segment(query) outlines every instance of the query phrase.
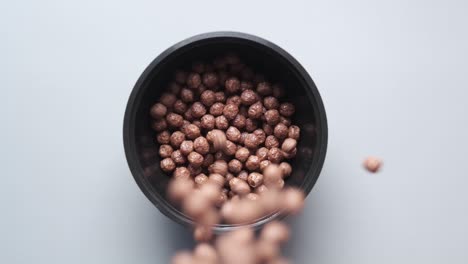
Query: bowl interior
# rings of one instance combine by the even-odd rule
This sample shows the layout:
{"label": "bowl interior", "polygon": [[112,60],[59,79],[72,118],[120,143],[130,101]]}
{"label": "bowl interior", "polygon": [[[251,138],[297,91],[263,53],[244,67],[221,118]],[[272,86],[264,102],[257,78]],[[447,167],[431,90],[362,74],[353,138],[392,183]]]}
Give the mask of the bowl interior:
{"label": "bowl interior", "polygon": [[230,51],[237,53],[243,61],[257,72],[263,73],[271,83],[279,82],[283,84],[287,92],[285,100],[294,103],[297,109],[292,122],[301,128],[301,137],[298,143],[298,155],[290,161],[294,171],[286,181],[287,185],[298,186],[308,193],[314,184],[320,172],[325,154],[327,130],[323,106],[314,84],[303,68],[285,52],[271,43],[261,43],[249,39],[234,37],[214,37],[179,43],[159,56],[145,71],[136,85],[131,97],[127,108],[125,124],[125,139],[127,158],[133,174],[140,187],[149,199],[164,213],[175,220],[182,223],[190,223],[191,221],[167,201],[165,191],[169,178],[159,167],[158,147],[155,141],[156,134],[150,127],[149,109],[156,102],[166,86],[172,79],[175,69],[189,69],[191,61],[198,60],[210,62],[215,57]]}

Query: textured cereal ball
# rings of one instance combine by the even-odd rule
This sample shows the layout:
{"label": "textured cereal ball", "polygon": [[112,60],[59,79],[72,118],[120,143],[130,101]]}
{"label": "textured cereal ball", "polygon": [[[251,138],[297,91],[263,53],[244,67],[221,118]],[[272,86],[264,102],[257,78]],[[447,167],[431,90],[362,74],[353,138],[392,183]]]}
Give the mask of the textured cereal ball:
{"label": "textured cereal ball", "polygon": [[214,162],[214,155],[210,153],[204,156],[204,161],[202,165],[202,167],[206,168]]}
{"label": "textured cereal ball", "polygon": [[199,127],[193,124],[190,124],[186,126],[185,130],[185,134],[188,139],[195,139],[200,136],[200,131]]}
{"label": "textured cereal ball", "polygon": [[228,170],[232,173],[236,174],[240,172],[242,169],[242,164],[239,160],[235,159],[232,159],[228,164]]}
{"label": "textured cereal ball", "polygon": [[279,164],[283,159],[283,153],[279,148],[275,147],[274,147],[270,149],[268,153],[268,160],[272,162],[273,163]]}
{"label": "textured cereal ball", "polygon": [[239,107],[241,103],[241,99],[240,96],[236,95],[235,95],[228,97],[226,103],[227,104],[233,104],[237,106],[238,107]]}
{"label": "textured cereal ball", "polygon": [[173,175],[174,178],[179,179],[190,179],[190,171],[185,167],[177,167],[174,172]]}
{"label": "textured cereal ball", "polygon": [[271,85],[267,82],[260,82],[257,86],[257,93],[263,96],[267,96],[271,94],[272,94],[272,89]]}
{"label": "textured cereal ball", "polygon": [[165,130],[167,127],[167,123],[165,119],[161,119],[157,120],[153,120],[151,123],[151,128],[157,132],[159,132]]}
{"label": "textured cereal ball", "polygon": [[249,133],[247,132],[242,132],[239,141],[240,144],[244,144],[245,140],[245,139]]}
{"label": "textured cereal ball", "polygon": [[160,165],[161,169],[165,172],[170,172],[174,170],[176,166],[175,162],[170,158],[164,158],[164,159],[160,161]]}
{"label": "textured cereal ball", "polygon": [[379,158],[373,157],[372,156],[366,158],[363,164],[364,168],[370,172],[375,173],[379,170],[382,164],[382,162]]}
{"label": "textured cereal ball", "polygon": [[187,122],[192,121],[193,121],[194,117],[192,116],[192,112],[190,107],[184,114],[183,113],[185,119]]}
{"label": "textured cereal ball", "polygon": [[226,99],[226,96],[224,92],[222,91],[217,92],[215,94],[216,102],[218,102],[225,103]]}
{"label": "textured cereal ball", "polygon": [[291,125],[291,119],[288,118],[283,116],[280,116],[280,123],[283,124],[288,127]]}
{"label": "textured cereal ball", "polygon": [[272,87],[273,92],[273,96],[277,98],[281,98],[285,95],[285,91],[283,86],[280,84],[274,84]]}
{"label": "textured cereal ball", "polygon": [[262,116],[263,112],[263,106],[261,102],[259,101],[251,105],[250,106],[248,110],[248,114],[249,118],[256,119],[260,118]]}
{"label": "textured cereal ball", "polygon": [[295,157],[297,153],[297,148],[294,148],[292,151],[288,152],[283,152],[283,154],[284,158],[289,159],[291,159]]}
{"label": "textured cereal ball", "polygon": [[289,103],[285,102],[287,103],[282,103],[279,107],[279,111],[282,116],[289,117],[293,115],[295,111],[295,108],[293,104],[291,103]]}
{"label": "textured cereal ball", "polygon": [[206,130],[212,130],[215,126],[215,118],[214,116],[210,114],[205,114],[201,119],[201,128],[205,129]]}
{"label": "textured cereal ball", "polygon": [[243,129],[245,127],[246,123],[246,117],[243,115],[238,114],[232,121],[232,125],[237,128],[239,129]]}
{"label": "textured cereal ball", "polygon": [[215,130],[209,131],[207,134],[207,140],[213,145],[214,151],[218,151],[223,150],[226,146],[226,141],[227,141],[225,133],[223,131],[216,129]]}
{"label": "textured cereal ball", "polygon": [[223,130],[226,130],[229,126],[229,122],[227,118],[224,116],[222,115],[215,118],[215,124],[216,128]]}
{"label": "textured cereal ball", "polygon": [[226,134],[226,136],[228,140],[235,142],[239,142],[238,141],[240,138],[241,133],[240,132],[236,127],[232,126],[231,126],[227,129]]}
{"label": "textured cereal ball", "polygon": [[232,77],[228,79],[227,79],[225,83],[225,88],[228,93],[233,94],[237,93],[240,89],[240,81],[236,77]]}
{"label": "textured cereal ball", "polygon": [[201,93],[200,100],[205,106],[210,107],[216,102],[216,99],[215,92],[214,92],[211,90],[205,90],[202,94]]}
{"label": "textured cereal ball", "polygon": [[175,203],[179,203],[189,195],[192,191],[194,187],[193,181],[189,180],[181,179],[174,179],[169,182],[167,193],[170,200]]}
{"label": "textured cereal ball", "polygon": [[268,157],[268,151],[270,150],[266,149],[268,148],[263,147],[259,148],[256,152],[256,156],[258,156],[261,161],[266,160]]}
{"label": "textured cereal ball", "polygon": [[188,73],[184,71],[180,70],[179,70],[175,72],[175,76],[174,77],[175,81],[179,84],[185,84],[187,77]]}
{"label": "textured cereal ball", "polygon": [[226,175],[226,174],[228,170],[228,166],[226,161],[222,160],[216,160],[214,163],[209,166],[208,171],[211,173],[216,173],[222,175]]}
{"label": "textured cereal ball", "polygon": [[176,131],[172,133],[170,137],[170,141],[171,145],[175,148],[179,148],[181,144],[185,139],[185,134],[184,134],[180,131]]}
{"label": "textured cereal ball", "polygon": [[265,97],[263,100],[264,105],[268,110],[277,109],[279,108],[279,103],[278,99],[272,96],[267,96],[269,97]]}
{"label": "textured cereal ball", "polygon": [[192,104],[191,108],[192,116],[196,118],[200,118],[204,115],[206,114],[206,110],[205,106],[201,103],[200,102],[196,102]]}
{"label": "textured cereal ball", "polygon": [[268,166],[272,163],[268,160],[264,160],[260,162],[259,169],[262,171]]}
{"label": "textured cereal ball", "polygon": [[273,148],[274,147],[279,147],[280,144],[278,140],[274,135],[269,135],[271,136],[267,136],[265,140],[265,147],[269,149]]}
{"label": "textured cereal ball", "polygon": [[288,130],[288,137],[293,139],[298,140],[300,136],[300,129],[299,127],[295,125],[291,125]]}
{"label": "textured cereal ball", "polygon": [[174,113],[168,113],[166,117],[167,124],[172,127],[176,127],[174,128],[181,127],[183,124],[183,118],[181,115]]}
{"label": "textured cereal ball", "polygon": [[205,174],[201,173],[197,175],[194,178],[194,180],[195,184],[199,186],[203,184],[208,181],[208,177]]}
{"label": "textured cereal ball", "polygon": [[246,90],[253,90],[254,88],[254,86],[252,82],[248,81],[242,81],[240,85],[240,89],[242,92]]}
{"label": "textured cereal ball", "polygon": [[235,155],[235,154],[237,150],[237,145],[231,141],[227,140],[226,141],[226,145],[223,151],[227,156],[231,156]]}
{"label": "textured cereal ball", "polygon": [[288,133],[288,127],[285,125],[281,123],[280,123],[276,125],[274,129],[274,135],[279,139],[283,139],[287,137]]}
{"label": "textured cereal ball", "polygon": [[295,149],[297,145],[297,141],[294,139],[290,138],[286,138],[283,142],[281,147],[282,151],[290,153],[293,149]]}
{"label": "textured cereal ball", "polygon": [[258,124],[257,120],[249,118],[247,118],[246,121],[245,130],[249,132],[253,132],[254,130],[258,128]]}
{"label": "textured cereal ball", "polygon": [[182,154],[180,150],[176,150],[172,152],[171,157],[174,162],[178,165],[182,165],[186,163],[186,159],[184,155]]}
{"label": "textured cereal ball", "polygon": [[190,164],[191,165],[195,167],[200,167],[203,163],[204,159],[202,155],[196,152],[191,152],[188,156],[187,158]]}
{"label": "textured cereal ball", "polygon": [[259,143],[259,139],[258,138],[255,134],[251,133],[252,134],[248,134],[245,139],[244,142],[245,147],[250,148],[248,149],[253,149],[258,147]]}
{"label": "textured cereal ball", "polygon": [[247,181],[248,177],[248,175],[249,175],[247,171],[243,170],[241,171],[237,174],[237,178],[241,179],[245,181]]}
{"label": "textured cereal ball", "polygon": [[278,165],[274,164],[270,164],[270,165],[266,167],[263,171],[264,179],[264,183],[267,187],[276,188],[278,187],[278,181],[282,180],[282,172]]}
{"label": "textured cereal ball", "polygon": [[292,168],[290,164],[286,162],[281,162],[279,165],[280,169],[282,170],[283,176],[283,177],[287,177],[291,175],[292,171]]}
{"label": "textured cereal ball", "polygon": [[265,132],[261,129],[257,129],[253,131],[253,134],[257,136],[259,144],[259,145],[264,143],[265,142],[266,136]]}
{"label": "textured cereal ball", "polygon": [[187,104],[182,101],[183,100],[177,99],[179,100],[176,100],[173,106],[173,111],[178,114],[183,114],[187,111],[188,107]]}
{"label": "textured cereal ball", "polygon": [[266,123],[269,125],[273,126],[277,125],[280,121],[280,115],[278,111],[279,110],[273,109],[271,110],[267,110],[264,115]]}
{"label": "textured cereal ball", "polygon": [[159,154],[161,158],[166,158],[170,157],[173,151],[173,149],[170,145],[166,144],[164,144],[159,147]]}
{"label": "textured cereal ball", "polygon": [[245,164],[245,166],[248,170],[253,171],[258,169],[260,164],[260,158],[254,155],[250,155],[252,156],[249,156]]}
{"label": "textured cereal ball", "polygon": [[177,99],[175,95],[170,93],[163,93],[160,98],[160,102],[165,106],[168,108],[171,108]]}
{"label": "textured cereal ball", "polygon": [[225,182],[225,177],[219,174],[214,173],[209,175],[209,180],[213,182],[219,186],[221,187],[224,186]]}
{"label": "textured cereal ball", "polygon": [[263,174],[257,173],[258,172],[253,172],[249,174],[248,177],[247,181],[250,186],[254,188],[255,188],[263,184]]}
{"label": "textured cereal ball", "polygon": [[234,178],[229,181],[229,185],[232,191],[237,194],[240,195],[245,195],[249,193],[250,193],[250,188],[248,184],[244,181],[240,179],[236,178]]}
{"label": "textured cereal ball", "polygon": [[237,105],[231,104],[226,104],[226,105],[223,110],[223,113],[224,117],[230,120],[234,119],[237,115],[239,111],[239,109]]}
{"label": "textured cereal ball", "polygon": [[189,140],[186,140],[182,142],[180,146],[180,151],[183,155],[187,155],[191,152],[193,151],[193,141]]}
{"label": "textured cereal ball", "polygon": [[157,135],[157,142],[160,144],[168,144],[170,143],[170,139],[171,135],[169,131],[166,130],[161,132]]}
{"label": "textured cereal ball", "polygon": [[187,77],[187,82],[186,80],[187,85],[190,89],[194,89],[198,88],[201,83],[201,78],[200,74],[196,73],[190,73]]}
{"label": "textured cereal ball", "polygon": [[155,119],[160,119],[164,117],[166,115],[167,111],[167,107],[164,105],[160,103],[156,103],[151,107],[150,112],[151,117]]}
{"label": "textured cereal ball", "polygon": [[190,103],[194,101],[194,98],[195,96],[193,91],[186,88],[182,88],[181,92],[180,93],[180,98],[183,102],[188,103]]}
{"label": "textured cereal ball", "polygon": [[252,90],[248,89],[248,90],[243,91],[241,95],[241,103],[245,105],[249,106],[253,104],[258,101],[258,95]]}
{"label": "textured cereal ball", "polygon": [[193,146],[195,151],[203,155],[204,155],[208,154],[209,150],[209,144],[206,138],[201,136],[197,138],[195,138]]}
{"label": "textured cereal ball", "polygon": [[250,152],[247,148],[243,147],[242,147],[238,149],[235,154],[235,158],[242,162],[245,162],[248,158],[250,154]]}
{"label": "textured cereal ball", "polygon": [[215,103],[211,106],[209,111],[211,115],[215,116],[219,116],[223,114],[224,106],[224,104],[220,102],[216,102],[218,103]]}

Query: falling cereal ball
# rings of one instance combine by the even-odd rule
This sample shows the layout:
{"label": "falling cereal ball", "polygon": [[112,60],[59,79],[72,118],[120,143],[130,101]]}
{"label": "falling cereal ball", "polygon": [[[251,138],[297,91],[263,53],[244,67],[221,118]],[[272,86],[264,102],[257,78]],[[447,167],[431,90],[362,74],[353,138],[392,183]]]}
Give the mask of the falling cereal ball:
{"label": "falling cereal ball", "polygon": [[171,264],[189,264],[193,263],[193,257],[191,253],[187,251],[182,251],[173,256],[173,257],[171,260]]}
{"label": "falling cereal ball", "polygon": [[363,165],[365,168],[367,170],[372,173],[376,173],[380,168],[382,166],[382,162],[379,158],[370,156],[371,157],[366,158],[363,164]]}
{"label": "falling cereal ball", "polygon": [[281,206],[284,211],[291,214],[298,214],[303,209],[304,205],[304,201],[305,197],[304,193],[300,190],[293,188],[288,188],[282,192]]}
{"label": "falling cereal ball", "polygon": [[196,246],[194,250],[194,258],[196,259],[197,263],[201,263],[214,264],[218,263],[218,258],[216,250],[209,244],[205,243],[201,243]]}

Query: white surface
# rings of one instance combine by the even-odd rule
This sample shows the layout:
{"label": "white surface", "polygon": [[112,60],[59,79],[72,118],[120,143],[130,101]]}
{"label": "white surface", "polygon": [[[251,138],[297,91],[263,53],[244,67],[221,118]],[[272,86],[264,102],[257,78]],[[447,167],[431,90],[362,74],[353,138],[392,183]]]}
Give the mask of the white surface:
{"label": "white surface", "polygon": [[[466,160],[468,152],[467,127],[468,22],[466,1],[323,1],[287,1],[280,5],[265,1],[183,1],[0,1],[0,115],[2,123],[0,135],[2,178],[0,186],[0,207],[2,211],[0,230],[0,263],[166,263],[176,249],[191,247],[190,235],[159,213],[137,188],[126,165],[121,135],[124,109],[133,84],[150,61],[170,45],[194,34],[218,30],[234,30],[255,34],[277,43],[298,59],[311,74],[323,97],[329,119],[329,150],[322,175],[307,200],[307,207],[302,216],[293,220],[294,236],[286,251],[297,263],[468,263],[468,202]],[[385,160],[384,170],[377,175],[368,175],[360,167],[362,159],[368,154],[377,155]]]}

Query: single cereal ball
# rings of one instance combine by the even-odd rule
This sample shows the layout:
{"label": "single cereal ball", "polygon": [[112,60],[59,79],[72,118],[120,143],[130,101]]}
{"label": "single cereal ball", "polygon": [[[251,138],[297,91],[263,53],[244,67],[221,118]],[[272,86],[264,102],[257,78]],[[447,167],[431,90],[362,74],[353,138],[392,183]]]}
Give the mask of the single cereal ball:
{"label": "single cereal ball", "polygon": [[159,154],[161,158],[166,158],[170,157],[173,151],[173,149],[170,145],[164,144],[160,146],[159,150]]}
{"label": "single cereal ball", "polygon": [[278,111],[279,110],[273,109],[271,110],[267,110],[264,115],[266,123],[271,126],[273,126],[277,125],[280,121],[280,115]]}
{"label": "single cereal ball", "polygon": [[213,173],[209,175],[209,180],[215,183],[221,187],[224,186],[225,182],[225,177],[221,175],[216,173]]}
{"label": "single cereal ball", "polygon": [[151,107],[150,112],[151,117],[155,119],[160,119],[164,117],[166,115],[167,111],[167,107],[164,105],[160,103],[156,103]]}
{"label": "single cereal ball", "polygon": [[204,196],[199,192],[192,192],[191,196],[190,194],[190,199],[185,199],[182,203],[182,208],[183,212],[193,218],[197,218],[201,216],[204,212],[208,211],[210,207],[210,201]]}
{"label": "single cereal ball", "polygon": [[253,171],[258,169],[260,164],[260,158],[254,155],[250,155],[252,156],[249,156],[245,164],[245,166],[248,170]]}
{"label": "single cereal ball", "polygon": [[240,96],[236,95],[234,95],[227,98],[226,104],[233,104],[237,106],[238,107],[239,107],[241,103],[241,99]]}
{"label": "single cereal ball", "polygon": [[279,148],[275,147],[272,147],[268,152],[268,160],[272,162],[272,163],[276,163],[278,164],[282,161],[284,157],[283,158],[283,153]]}
{"label": "single cereal ball", "polygon": [[216,99],[215,92],[214,92],[211,90],[205,90],[200,96],[200,100],[205,106],[210,107],[216,102]]}
{"label": "single cereal ball", "polygon": [[160,102],[165,106],[168,108],[171,108],[177,99],[175,95],[170,93],[163,93],[160,98]]}
{"label": "single cereal ball", "polygon": [[286,162],[281,162],[279,165],[280,168],[283,174],[283,177],[287,177],[291,175],[292,171],[292,168],[290,164]]}
{"label": "single cereal ball", "polygon": [[275,164],[271,164],[265,168],[263,172],[264,178],[264,184],[269,188],[276,188],[277,186],[278,181],[282,180],[282,176],[283,177],[281,168],[277,165]]}
{"label": "single cereal ball", "polygon": [[279,108],[279,111],[282,116],[289,117],[293,115],[295,111],[295,108],[293,104],[291,103],[282,103]]}
{"label": "single cereal ball", "polygon": [[280,116],[280,123],[283,124],[288,127],[289,126],[291,125],[291,119],[288,118],[283,116]]}
{"label": "single cereal ball", "polygon": [[162,160],[161,159],[160,165],[161,169],[165,172],[170,172],[174,170],[176,166],[175,162],[170,158],[166,158]]}
{"label": "single cereal ball", "polygon": [[278,123],[274,128],[274,133],[275,137],[279,139],[283,139],[287,137],[288,133],[288,127],[285,125],[281,123]]}
{"label": "single cereal ball", "polygon": [[219,116],[223,114],[224,106],[224,104],[220,102],[217,102],[211,106],[209,111],[211,115],[215,116]]}
{"label": "single cereal ball", "polygon": [[258,141],[259,145],[264,143],[266,138],[266,136],[265,132],[261,129],[257,129],[253,131],[253,134],[257,136]]}
{"label": "single cereal ball", "polygon": [[243,91],[241,95],[241,103],[245,105],[249,106],[253,104],[258,101],[258,95],[252,90],[248,89],[248,90]]}
{"label": "single cereal ball", "polygon": [[369,172],[376,173],[380,168],[382,164],[382,162],[379,158],[373,157],[372,156],[367,158],[366,158],[363,164],[363,165]]}
{"label": "single cereal ball", "polygon": [[272,94],[272,89],[271,85],[267,82],[262,82],[257,85],[257,93],[263,96],[267,96],[271,94]]}
{"label": "single cereal ball", "polygon": [[249,148],[250,149],[257,148],[259,144],[259,140],[257,136],[255,134],[251,133],[252,134],[248,134],[245,139],[244,142],[245,147]]}
{"label": "single cereal ball", "polygon": [[284,96],[285,92],[285,91],[282,85],[280,84],[274,84],[272,87],[273,92],[273,96],[277,98],[282,98]]}
{"label": "single cereal ball", "polygon": [[200,167],[203,163],[204,159],[202,155],[196,152],[191,152],[188,156],[187,158],[190,164],[195,167]]}
{"label": "single cereal ball", "polygon": [[237,178],[241,179],[242,180],[247,181],[248,179],[248,175],[249,175],[247,171],[243,170],[241,171],[237,174]]}
{"label": "single cereal ball", "polygon": [[268,157],[268,151],[270,150],[266,149],[268,148],[263,147],[259,148],[256,152],[256,156],[258,156],[261,161],[266,160]]}
{"label": "single cereal ball", "polygon": [[239,129],[243,129],[245,127],[246,123],[246,117],[243,115],[238,114],[232,121],[232,125],[237,128]]}
{"label": "single cereal ball", "polygon": [[208,142],[210,142],[213,146],[215,151],[219,151],[223,150],[226,146],[226,136],[224,132],[216,129],[209,132],[208,131],[207,138]]}
{"label": "single cereal ball", "polygon": [[288,130],[288,137],[293,139],[298,140],[300,136],[300,129],[299,127],[295,125],[291,125]]}
{"label": "single cereal ball", "polygon": [[227,79],[225,83],[225,88],[228,93],[232,94],[237,93],[240,89],[240,82],[237,78],[233,77],[232,77],[228,79]]}
{"label": "single cereal ball", "polygon": [[288,241],[290,236],[290,232],[288,226],[285,224],[278,221],[274,221],[265,225],[260,235],[260,239],[266,241],[277,244],[282,244]]}
{"label": "single cereal ball", "polygon": [[211,174],[216,173],[222,175],[226,175],[226,174],[228,170],[228,166],[226,162],[227,161],[221,160],[217,160],[212,164],[210,165],[208,169]]}
{"label": "single cereal ball", "polygon": [[191,175],[189,170],[185,167],[177,167],[174,172],[173,175],[174,178],[177,179],[190,179],[190,175]]}
{"label": "single cereal ball", "polygon": [[218,82],[218,77],[215,73],[211,72],[208,72],[203,75],[203,83],[206,87],[211,88],[213,88],[217,86]]}
{"label": "single cereal ball", "polygon": [[170,143],[170,139],[171,135],[169,131],[166,130],[161,132],[157,135],[157,142],[160,144],[168,144]]}
{"label": "single cereal ball", "polygon": [[290,152],[294,149],[295,149],[297,145],[297,141],[294,139],[290,138],[286,138],[283,142],[281,148],[284,152]]}
{"label": "single cereal ball", "polygon": [[223,116],[229,120],[230,120],[234,119],[237,115],[239,111],[239,109],[237,105],[231,104],[226,104],[223,110]]}
{"label": "single cereal ball", "polygon": [[179,203],[188,196],[192,191],[194,187],[193,181],[181,178],[177,179],[175,179],[170,181],[168,186],[168,190],[167,192],[169,200],[175,203]]}
{"label": "single cereal ball", "polygon": [[232,159],[228,164],[228,170],[233,173],[235,174],[239,173],[242,169],[242,164],[239,160],[235,159]]}
{"label": "single cereal ball", "polygon": [[295,157],[297,153],[297,148],[295,148],[289,152],[284,152],[283,150],[283,157],[286,159],[291,159]]}
{"label": "single cereal ball", "polygon": [[216,102],[218,102],[225,103],[226,99],[226,96],[224,92],[220,91],[221,92],[216,92],[215,94]]}
{"label": "single cereal ball", "polygon": [[180,150],[176,150],[172,152],[171,157],[174,162],[178,165],[184,165],[186,163],[186,159],[184,155],[182,154]]}
{"label": "single cereal ball", "polygon": [[272,163],[268,160],[262,160],[260,163],[259,167],[262,172],[267,166],[271,164]]}
{"label": "single cereal ball", "polygon": [[248,158],[250,154],[250,152],[247,148],[243,147],[242,147],[238,149],[237,150],[235,154],[235,158],[240,161],[243,162],[245,162]]}
{"label": "single cereal ball", "polygon": [[204,156],[204,161],[202,165],[202,167],[206,168],[214,162],[214,155],[209,153]]}
{"label": "single cereal ball", "polygon": [[227,129],[226,134],[226,136],[228,140],[235,142],[239,142],[238,141],[240,138],[241,133],[240,132],[236,127],[232,126],[231,126]]}
{"label": "single cereal ball", "polygon": [[178,114],[183,114],[187,111],[188,107],[187,104],[182,101],[183,100],[178,99],[174,104],[173,107],[173,111]]}
{"label": "single cereal ball", "polygon": [[269,149],[273,148],[274,147],[279,147],[280,144],[278,140],[274,135],[269,135],[271,136],[267,136],[265,140],[265,147]]}
{"label": "single cereal ball", "polygon": [[213,264],[219,263],[219,261],[217,253],[215,249],[210,244],[206,243],[201,243],[196,246],[194,250],[194,259],[196,259],[196,263],[200,263]]}
{"label": "single cereal ball", "polygon": [[199,120],[195,120],[191,123],[196,126],[200,129],[203,128],[201,126],[201,122]]}
{"label": "single cereal ball", "polygon": [[188,139],[195,139],[200,136],[200,131],[199,127],[193,124],[190,124],[185,127],[185,134]]}
{"label": "single cereal ball", "polygon": [[188,76],[186,81],[187,85],[190,89],[194,89],[198,88],[201,83],[201,78],[200,74],[196,73],[190,73]]}
{"label": "single cereal ball", "polygon": [[260,196],[263,192],[264,193],[268,191],[268,188],[266,186],[262,184],[262,185],[259,186],[255,188],[255,192],[256,194],[260,194]]}
{"label": "single cereal ball", "polygon": [[194,98],[195,96],[193,91],[186,88],[183,88],[180,93],[180,97],[182,101],[186,103],[190,103],[194,101]]}
{"label": "single cereal ball", "polygon": [[200,136],[194,140],[194,142],[193,146],[195,151],[203,155],[204,155],[208,154],[209,150],[209,144],[206,138]]}
{"label": "single cereal ball", "polygon": [[201,119],[201,127],[206,130],[212,130],[215,126],[215,118],[214,116],[210,114],[205,114]]}
{"label": "single cereal ball", "polygon": [[272,126],[267,124],[268,123],[264,123],[262,127],[263,130],[267,137],[268,136],[269,136],[273,134],[273,128]]}
{"label": "single cereal ball", "polygon": [[278,99],[272,96],[268,96],[263,99],[263,103],[266,109],[270,110],[274,109],[278,109],[280,104],[279,103]]}
{"label": "single cereal ball", "polygon": [[258,128],[258,124],[257,120],[249,118],[247,118],[246,121],[245,126],[245,130],[249,132],[253,132],[254,130]]}
{"label": "single cereal ball", "polygon": [[180,146],[180,151],[183,155],[187,155],[191,152],[193,151],[193,141],[189,140],[186,140],[182,142]]}
{"label": "single cereal ball", "polygon": [[260,118],[262,116],[263,112],[263,106],[261,102],[259,101],[251,105],[250,106],[248,110],[248,114],[249,118],[256,119]]}
{"label": "single cereal ball", "polygon": [[227,140],[226,141],[226,145],[223,151],[227,156],[231,156],[235,155],[235,154],[237,150],[237,145],[231,141]]}
{"label": "single cereal ball", "polygon": [[205,174],[202,173],[198,174],[198,175],[194,177],[194,181],[197,186],[201,186],[203,184],[208,181],[208,178]]}
{"label": "single cereal ball", "polygon": [[229,122],[227,118],[224,116],[222,115],[215,118],[215,124],[216,128],[223,130],[226,130],[229,126]]}
{"label": "single cereal ball", "polygon": [[171,145],[175,148],[179,148],[181,144],[185,139],[185,135],[180,131],[174,131],[170,137],[170,141]]}
{"label": "single cereal ball", "polygon": [[165,119],[160,119],[158,120],[153,120],[151,124],[152,129],[156,131],[156,132],[160,132],[166,129],[167,129],[167,123]]}
{"label": "single cereal ball", "polygon": [[183,124],[183,120],[184,120],[182,116],[178,114],[174,113],[168,113],[166,117],[167,124],[172,127],[173,127],[177,128],[182,126]]}
{"label": "single cereal ball", "polygon": [[249,193],[250,193],[250,188],[248,184],[244,181],[240,179],[236,178],[234,178],[229,181],[229,185],[232,191],[239,195],[245,195]]}
{"label": "single cereal ball", "polygon": [[181,84],[185,84],[187,77],[188,73],[184,71],[180,70],[179,70],[175,72],[175,74],[174,78],[177,83]]}
{"label": "single cereal ball", "polygon": [[298,214],[304,207],[305,200],[305,196],[303,192],[297,189],[293,188],[288,188],[282,193],[281,198],[281,207],[286,213],[293,214]]}
{"label": "single cereal ball", "polygon": [[205,106],[202,103],[198,102],[194,102],[196,103],[193,103],[191,108],[192,116],[196,118],[200,118],[204,115],[206,114],[206,110]]}
{"label": "single cereal ball", "polygon": [[254,188],[255,188],[263,184],[263,175],[259,173],[255,172],[249,173],[247,181],[250,186]]}

